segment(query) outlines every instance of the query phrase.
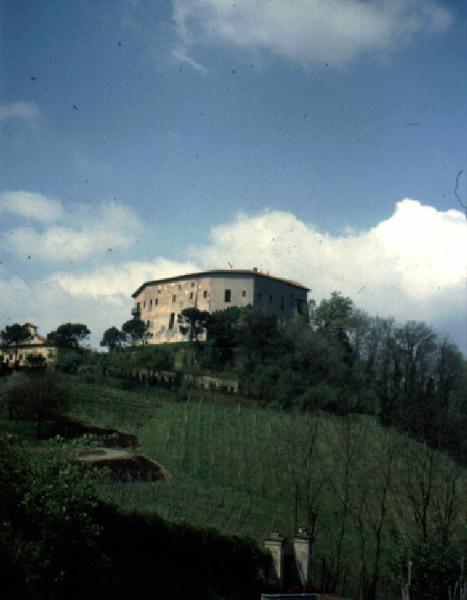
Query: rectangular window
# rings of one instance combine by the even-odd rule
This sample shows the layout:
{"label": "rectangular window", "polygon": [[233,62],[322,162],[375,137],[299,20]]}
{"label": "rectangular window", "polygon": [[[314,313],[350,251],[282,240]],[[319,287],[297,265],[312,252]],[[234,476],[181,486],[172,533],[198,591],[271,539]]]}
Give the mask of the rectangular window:
{"label": "rectangular window", "polygon": [[285,308],[285,304],[284,297],[281,297],[281,310],[283,311]]}
{"label": "rectangular window", "polygon": [[156,293],[161,294],[161,288],[158,288],[158,292]]}
{"label": "rectangular window", "polygon": [[204,290],[203,294],[203,298],[204,298],[206,299],[208,295],[207,290]]}
{"label": "rectangular window", "polygon": [[146,307],[146,300],[144,300],[143,305],[143,309],[147,308]]}
{"label": "rectangular window", "polygon": [[272,294],[270,294],[269,297],[269,304],[272,304],[273,298]]}
{"label": "rectangular window", "polygon": [[158,298],[156,298],[154,302],[157,307],[158,304]]}
{"label": "rectangular window", "polygon": [[242,292],[242,297],[246,297],[246,292],[244,289]]}
{"label": "rectangular window", "polygon": [[190,300],[194,299],[193,298],[193,292],[190,292]]}
{"label": "rectangular window", "polygon": [[172,302],[175,303],[176,301],[176,297],[177,299],[176,295],[173,295],[172,298]]}
{"label": "rectangular window", "polygon": [[151,300],[150,298],[149,305],[149,310],[152,310],[153,302],[152,298]]}
{"label": "rectangular window", "polygon": [[173,329],[175,320],[175,313],[171,313],[170,315],[169,322],[169,329]]}
{"label": "rectangular window", "polygon": [[224,295],[224,302],[226,303],[230,303],[231,301],[231,291],[230,289],[226,289]]}
{"label": "rectangular window", "polygon": [[191,286],[192,288],[195,287],[195,282],[191,282]]}

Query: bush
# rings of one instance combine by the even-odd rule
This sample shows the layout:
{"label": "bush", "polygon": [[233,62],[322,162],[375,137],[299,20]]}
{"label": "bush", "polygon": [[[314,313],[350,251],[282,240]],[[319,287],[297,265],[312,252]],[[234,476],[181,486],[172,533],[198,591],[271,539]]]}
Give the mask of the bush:
{"label": "bush", "polygon": [[432,542],[428,543],[414,543],[404,547],[399,557],[400,569],[406,580],[407,574],[407,566],[409,559],[412,563],[412,584],[410,588],[410,600],[445,600],[448,596],[448,587],[454,587],[455,581],[458,580],[460,569],[460,561],[462,554],[462,550],[456,546],[439,542]]}
{"label": "bush", "polygon": [[37,436],[41,437],[41,425],[46,420],[53,420],[60,416],[69,404],[69,394],[66,388],[59,383],[56,373],[42,372],[36,374],[11,376],[6,392],[6,401],[10,419],[18,419],[33,420],[37,422]]}
{"label": "bush", "polygon": [[0,441],[0,486],[2,490],[2,502],[0,506],[0,555],[7,565],[14,565],[13,576],[9,571],[9,577],[0,581],[1,588],[8,590],[12,597],[45,598],[49,599],[86,597],[92,598],[92,582],[100,576],[99,571],[105,567],[105,561],[99,552],[97,544],[100,532],[93,515],[96,507],[96,498],[90,474],[81,467],[71,462],[71,457],[65,446],[53,444],[39,454],[32,454],[19,446],[12,437],[2,437]]}

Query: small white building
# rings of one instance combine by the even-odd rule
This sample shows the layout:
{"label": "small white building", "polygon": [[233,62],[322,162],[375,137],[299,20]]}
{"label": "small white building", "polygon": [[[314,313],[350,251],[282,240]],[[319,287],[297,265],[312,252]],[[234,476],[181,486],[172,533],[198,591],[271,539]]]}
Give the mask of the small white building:
{"label": "small white building", "polygon": [[185,308],[194,307],[210,313],[232,307],[254,306],[274,314],[280,319],[288,319],[306,312],[307,296],[309,289],[299,283],[255,270],[232,270],[212,270],[188,274],[145,282],[133,294],[134,303],[132,314],[147,322],[151,335],[147,343],[156,343],[186,341],[187,336],[180,333],[177,317]]}
{"label": "small white building", "polygon": [[22,367],[30,365],[28,357],[42,357],[47,365],[55,362],[58,348],[48,345],[45,337],[41,336],[37,333],[37,326],[30,323],[25,323],[25,327],[28,329],[30,337],[20,342],[7,345],[0,347],[0,362],[9,367],[17,366]]}

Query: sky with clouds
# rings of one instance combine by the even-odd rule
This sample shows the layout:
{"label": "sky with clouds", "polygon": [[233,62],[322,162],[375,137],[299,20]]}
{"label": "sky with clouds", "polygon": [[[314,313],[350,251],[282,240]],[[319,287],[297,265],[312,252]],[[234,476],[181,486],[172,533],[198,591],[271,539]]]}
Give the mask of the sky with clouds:
{"label": "sky with clouds", "polygon": [[451,0],[89,0],[0,0],[0,327],[12,322],[35,321],[44,334],[65,321],[85,322],[93,332],[92,342],[97,345],[104,330],[130,318],[131,294],[144,280],[208,268],[257,268],[306,283],[317,301],[336,290],[352,297],[357,306],[375,315],[428,321],[439,332],[446,332],[467,354],[467,220],[456,195],[467,204],[467,4]]}

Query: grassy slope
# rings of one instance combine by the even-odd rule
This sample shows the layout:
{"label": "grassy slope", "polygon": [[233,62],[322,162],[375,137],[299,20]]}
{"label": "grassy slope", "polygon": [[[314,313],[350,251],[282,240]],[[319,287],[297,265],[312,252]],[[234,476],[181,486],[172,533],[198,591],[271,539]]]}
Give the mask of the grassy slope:
{"label": "grassy slope", "polygon": [[[396,444],[398,457],[392,465],[392,482],[386,498],[388,520],[383,530],[384,551],[385,557],[395,549],[390,532],[397,530],[405,534],[412,534],[416,528],[407,493],[411,490],[417,493],[406,464],[401,457],[414,452],[418,464],[425,465],[427,449],[391,430],[381,428],[372,418],[360,416],[347,418],[297,414],[239,404],[239,398],[231,397],[222,402],[212,402],[212,397],[196,393],[189,402],[175,402],[172,394],[156,388],[135,392],[83,382],[73,377],[68,377],[73,397],[71,416],[93,425],[112,427],[136,433],[142,445],[142,452],[161,463],[172,475],[169,483],[137,483],[107,484],[101,488],[102,494],[124,506],[156,511],[163,517],[176,521],[187,521],[196,526],[213,526],[226,533],[249,534],[259,541],[274,528],[291,537],[294,528],[296,500],[298,492],[298,524],[308,526],[308,511],[318,510],[317,554],[332,562],[342,533],[343,569],[348,570],[351,580],[357,578],[361,555],[360,540],[365,539],[366,560],[370,563],[375,552],[372,525],[378,518],[388,456]],[[458,468],[441,454],[435,453],[434,463],[437,476],[434,486],[436,497],[441,498],[445,492],[444,475],[454,473]],[[466,509],[461,506],[454,525],[465,533]],[[465,471],[459,474],[458,488],[461,499],[467,488]]]}

